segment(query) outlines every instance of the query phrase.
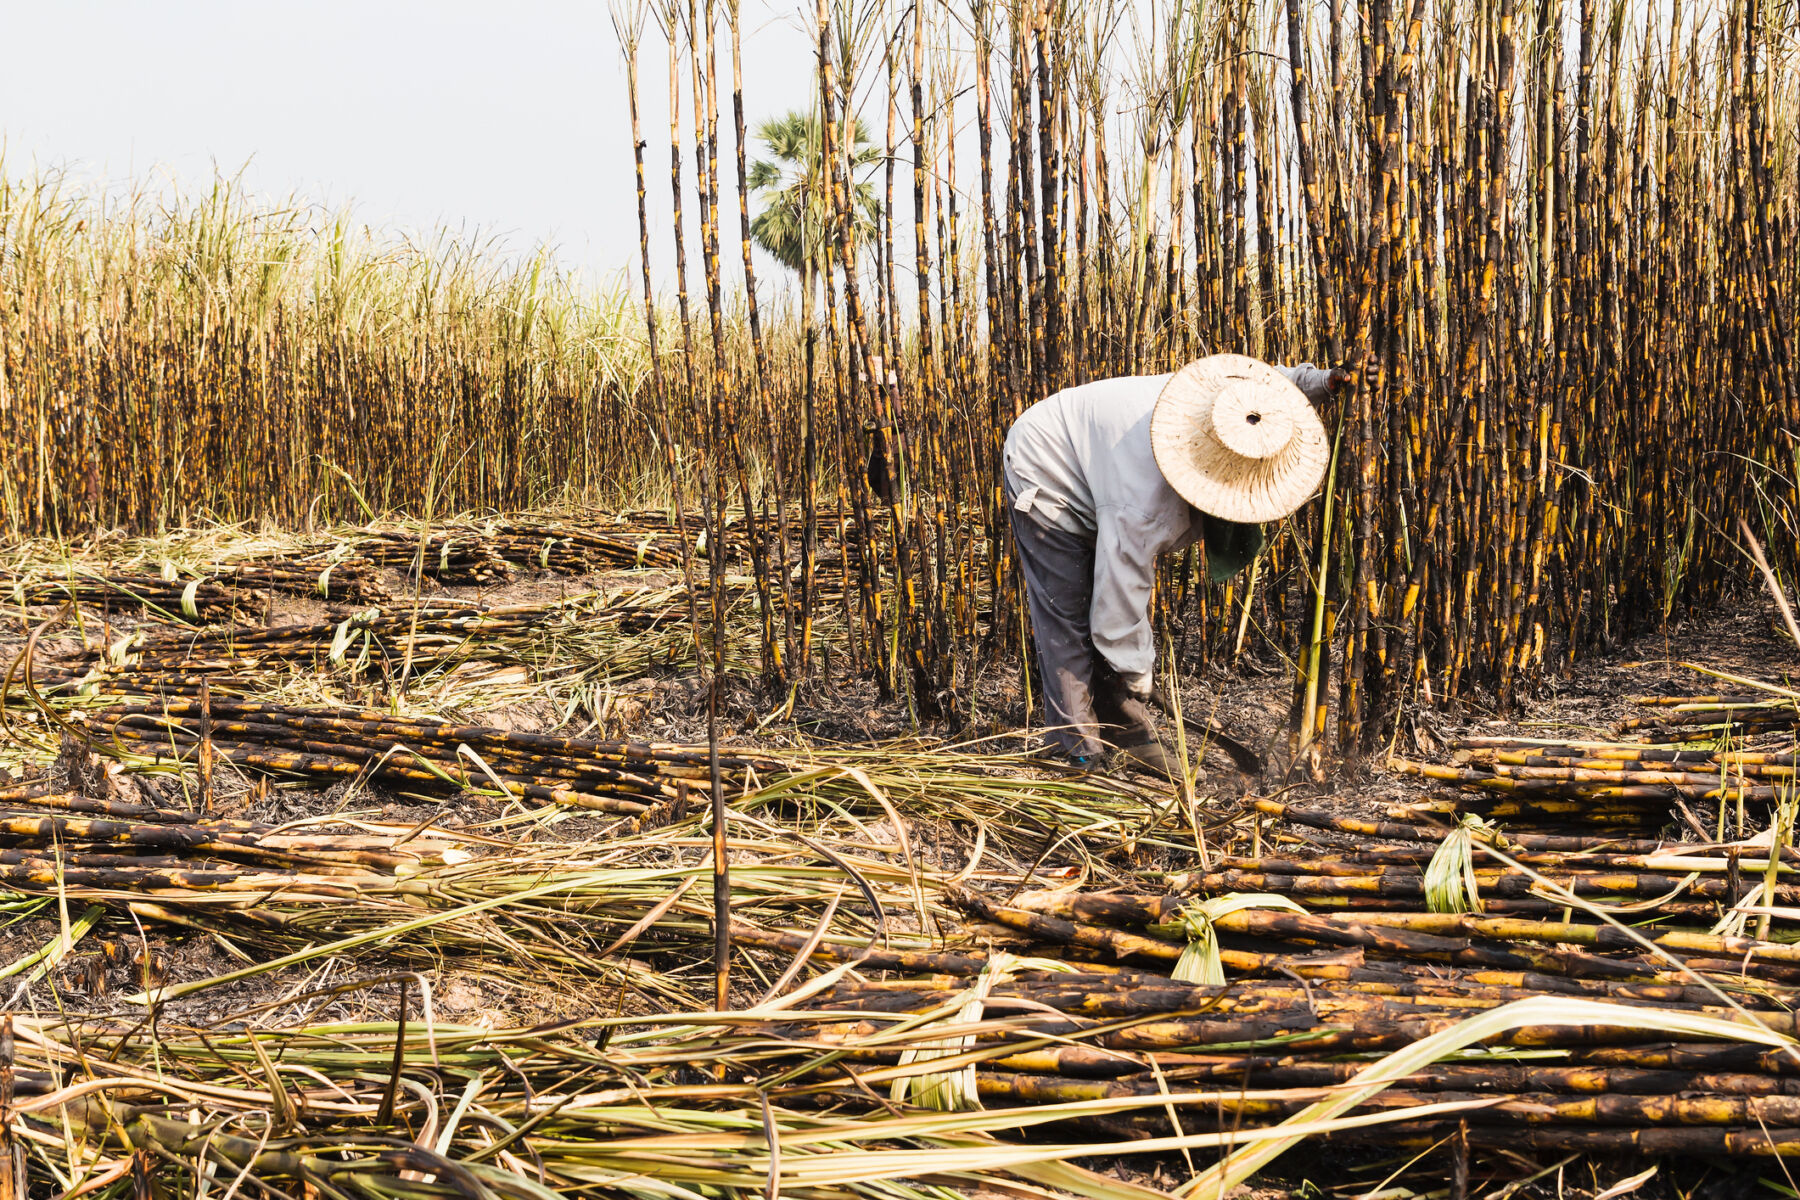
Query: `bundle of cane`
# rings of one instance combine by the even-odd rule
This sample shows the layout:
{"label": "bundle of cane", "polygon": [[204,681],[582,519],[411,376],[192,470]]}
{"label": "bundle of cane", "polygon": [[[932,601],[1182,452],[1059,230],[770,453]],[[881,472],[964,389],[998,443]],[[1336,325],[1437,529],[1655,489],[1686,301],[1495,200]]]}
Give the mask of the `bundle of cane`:
{"label": "bundle of cane", "polygon": [[1617,729],[1647,743],[1693,742],[1698,740],[1725,741],[1775,733],[1791,733],[1800,727],[1800,695],[1767,684],[1760,693],[1733,695],[1661,696],[1635,696],[1633,703],[1654,711],[1618,722]]}
{"label": "bundle of cane", "polygon": [[575,575],[603,569],[679,569],[683,559],[672,530],[616,531],[584,525],[502,521],[485,526],[482,535],[498,556],[519,569]]}
{"label": "bundle of cane", "polygon": [[233,587],[229,581],[199,576],[184,578],[172,571],[159,574],[83,569],[57,573],[38,571],[0,572],[0,595],[9,604],[20,607],[59,606],[71,601],[104,612],[146,611],[173,621],[195,622],[222,619],[239,607],[250,608],[252,597]]}
{"label": "bundle of cane", "polygon": [[442,584],[487,584],[503,582],[512,577],[512,568],[480,534],[468,529],[437,530],[422,538],[420,533],[392,529],[369,528],[357,531],[353,545],[357,554],[377,564],[402,571],[414,582],[421,574]]}
{"label": "bundle of cane", "polygon": [[1257,903],[1211,913],[1191,896],[1053,892],[1024,893],[1004,903],[951,890],[950,901],[997,927],[1015,931],[1023,948],[1063,944],[1091,958],[1174,966],[1193,945],[1182,940],[1203,924],[1227,973],[1293,972],[1316,977],[1389,977],[1397,964],[1435,964],[1466,969],[1482,978],[1557,992],[1581,991],[1593,981],[1630,980],[1692,984],[1692,971],[1730,979],[1734,988],[1751,979],[1786,985],[1800,982],[1800,953],[1788,943],[1711,932],[1706,928],[1652,928],[1637,935],[1603,923],[1465,912],[1299,911],[1274,905],[1274,893],[1250,893]]}
{"label": "bundle of cane", "polygon": [[1500,738],[1471,738],[1452,743],[1459,752],[1454,766],[1395,759],[1388,765],[1398,773],[1452,784],[1455,790],[1447,795],[1457,810],[1530,823],[1650,830],[1669,821],[1681,805],[1735,806],[1743,804],[1767,805],[1788,787],[1793,775],[1793,754],[1723,748],[1685,748],[1599,742],[1553,742]]}
{"label": "bundle of cane", "polygon": [[[711,963],[715,952],[713,892],[709,833],[697,828],[705,805],[669,812],[666,824],[569,844],[540,844],[464,831],[361,819],[286,832],[195,814],[166,813],[162,822],[112,820],[107,829],[54,852],[0,858],[0,891],[42,896],[230,937],[258,966],[233,969],[232,978],[338,955],[440,967],[447,954],[475,969],[552,967],[591,982],[606,975],[688,1006],[687,977]],[[851,849],[795,859],[795,840],[778,830],[748,827],[733,840],[734,866],[726,885],[733,923],[771,936],[879,940],[897,948],[924,944],[924,937],[889,927],[894,914],[904,913],[910,921],[941,921],[947,914],[918,896],[907,864]],[[747,970],[763,970],[762,941],[751,936],[730,951]],[[202,980],[172,986],[165,999],[205,988]]]}
{"label": "bundle of cane", "polygon": [[315,597],[329,602],[366,605],[386,603],[392,596],[381,579],[375,561],[361,555],[331,552],[297,559],[285,558],[249,559],[211,568],[210,573],[229,586],[261,593],[272,592]]}
{"label": "bundle of cane", "polygon": [[[995,927],[1012,930],[1027,948],[1045,942],[1080,948],[1075,952],[1146,963],[1179,961],[1200,933],[1217,943],[1224,966],[1246,971],[1302,969],[1304,956],[1324,947],[1358,951],[1366,962],[1427,962],[1572,979],[1685,979],[1689,970],[1777,982],[1800,982],[1800,951],[1768,938],[1769,916],[1790,913],[1798,892],[1786,881],[1800,857],[1785,847],[1771,864],[1767,840],[1719,846],[1472,832],[1336,817],[1261,801],[1262,813],[1366,838],[1391,839],[1314,857],[1224,857],[1204,870],[1164,877],[1170,890],[1161,894],[1030,892],[1001,903],[966,889],[949,889],[950,901]],[[1599,919],[1603,913],[1634,924],[1659,922],[1636,933]],[[1760,938],[1738,936],[1757,917]],[[1249,894],[1256,903],[1225,902]]]}
{"label": "bundle of cane", "polygon": [[170,620],[193,623],[222,620],[236,613],[255,613],[271,593],[306,595],[332,601],[367,603],[384,601],[389,594],[376,575],[373,563],[361,558],[338,558],[311,561],[291,559],[248,560],[179,571],[169,567],[159,574],[91,569],[58,573],[39,571],[0,573],[0,593],[12,604],[23,606],[60,605],[68,600],[105,611],[143,610]]}
{"label": "bundle of cane", "polygon": [[[616,532],[630,533],[638,531],[669,532],[679,527],[691,533],[703,532],[708,522],[704,515],[691,510],[684,513],[679,523],[671,510],[638,508],[613,512],[593,513],[589,519],[596,525],[604,523],[613,526]],[[741,513],[728,510],[725,514],[726,526],[731,528],[741,521]]]}
{"label": "bundle of cane", "polygon": [[495,606],[433,600],[418,607],[372,607],[323,621],[264,627],[221,627],[202,631],[137,629],[103,650],[91,650],[67,665],[72,670],[100,667],[185,673],[230,672],[273,667],[359,671],[381,664],[396,668],[404,661],[417,671],[442,663],[481,658],[516,657],[529,651],[541,637],[607,623],[627,632],[670,620],[676,607],[668,590],[630,589],[606,595],[586,594],[561,601]]}
{"label": "bundle of cane", "polygon": [[[125,754],[139,767],[195,761],[205,743],[224,761],[288,779],[311,779],[326,783],[367,777],[406,793],[438,797],[471,789],[634,817],[709,776],[707,748],[623,741],[600,741],[507,730],[347,707],[304,707],[216,696],[208,706],[196,700],[169,698],[130,701],[87,710],[78,715],[96,747]],[[771,773],[778,762],[727,752],[720,766],[734,786],[753,769]]]}
{"label": "bundle of cane", "polygon": [[370,872],[415,872],[422,866],[462,860],[441,835],[404,837],[413,830],[401,825],[384,834],[345,829],[305,831],[188,808],[168,807],[41,779],[0,788],[0,883],[17,890],[63,887],[116,889],[145,893],[160,887],[204,888],[253,877],[268,887],[268,872],[301,872],[315,876],[367,877]]}
{"label": "bundle of cane", "polygon": [[[1503,1020],[1463,1043],[1485,1051],[1396,1067],[1360,1098],[1358,1111],[1398,1115],[1402,1124],[1332,1135],[1390,1142],[1441,1136],[1443,1120],[1430,1106],[1480,1095],[1487,1100],[1459,1115],[1486,1145],[1523,1135],[1544,1146],[1683,1149],[1737,1146],[1762,1154],[1800,1147],[1800,1058],[1782,1047],[1795,1030],[1781,994],[1727,998],[1700,986],[1592,982],[1581,992],[1551,998],[1536,988],[1415,970],[1385,978],[1281,978],[1206,987],[1144,973],[1024,974],[981,985],[948,979],[840,984],[811,1001],[819,1015],[771,1027],[766,1033],[833,1051],[842,1096],[855,1086],[908,1078],[906,1047],[919,1037],[958,1038],[956,1065],[973,1074],[971,1108],[1146,1100],[1129,1121],[1141,1133],[1259,1128],[1292,1116],[1328,1095],[1369,1079],[1370,1055],[1452,1038],[1473,1018],[1521,1001],[1542,1019],[1508,1027]],[[979,1019],[954,1022],[970,988],[981,986]],[[1728,1039],[1739,1029],[1755,1046],[1697,1040],[1684,1027]]]}
{"label": "bundle of cane", "polygon": [[1646,712],[1618,722],[1614,730],[1627,741],[1540,739],[1504,736],[1466,737],[1450,741],[1456,760],[1451,764],[1431,764],[1395,759],[1389,765],[1398,772],[1451,784],[1454,810],[1519,821],[1645,829],[1660,825],[1689,805],[1711,805],[1722,811],[1772,804],[1793,787],[1797,761],[1794,734],[1800,727],[1800,692],[1738,676],[1722,675],[1725,679],[1757,689],[1739,694],[1633,697],[1632,703]]}

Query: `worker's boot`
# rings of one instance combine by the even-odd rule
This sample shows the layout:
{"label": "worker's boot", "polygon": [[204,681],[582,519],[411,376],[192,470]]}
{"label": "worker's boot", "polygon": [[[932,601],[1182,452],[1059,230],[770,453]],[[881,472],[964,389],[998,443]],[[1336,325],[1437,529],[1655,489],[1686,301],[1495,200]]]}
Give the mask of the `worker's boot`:
{"label": "worker's boot", "polygon": [[1157,738],[1147,742],[1123,745],[1118,748],[1118,761],[1122,767],[1159,778],[1175,780],[1181,777],[1179,757]]}
{"label": "worker's boot", "polygon": [[1147,699],[1132,694],[1114,672],[1104,670],[1097,673],[1095,684],[1095,710],[1101,722],[1101,733],[1118,747],[1118,762],[1125,768],[1166,778],[1177,778],[1180,773],[1179,756],[1168,750],[1158,736],[1155,717]]}

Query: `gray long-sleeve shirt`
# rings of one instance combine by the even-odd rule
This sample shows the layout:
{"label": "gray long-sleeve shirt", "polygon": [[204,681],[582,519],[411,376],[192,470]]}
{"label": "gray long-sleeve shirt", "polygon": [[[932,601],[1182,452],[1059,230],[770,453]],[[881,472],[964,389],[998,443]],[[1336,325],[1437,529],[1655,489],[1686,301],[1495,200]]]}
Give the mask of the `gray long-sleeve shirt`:
{"label": "gray long-sleeve shirt", "polygon": [[[1113,378],[1066,389],[1032,406],[1010,427],[1005,444],[1003,466],[1015,507],[1067,531],[1094,539],[1096,550],[1090,621],[1094,646],[1129,687],[1142,691],[1149,686],[1155,657],[1149,613],[1157,555],[1184,548],[1202,538],[1204,517],[1168,485],[1155,463],[1150,438],[1150,419],[1157,399],[1170,375]],[[1277,368],[1315,402],[1326,395],[1330,372],[1305,364]]]}

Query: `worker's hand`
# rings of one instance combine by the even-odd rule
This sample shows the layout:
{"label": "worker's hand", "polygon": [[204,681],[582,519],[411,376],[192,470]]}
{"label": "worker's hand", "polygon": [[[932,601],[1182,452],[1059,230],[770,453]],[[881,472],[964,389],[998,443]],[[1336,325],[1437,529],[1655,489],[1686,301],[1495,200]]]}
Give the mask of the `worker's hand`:
{"label": "worker's hand", "polygon": [[1358,358],[1332,369],[1328,377],[1327,386],[1329,393],[1336,395],[1354,389],[1361,375],[1373,367],[1375,360],[1373,349],[1365,349]]}
{"label": "worker's hand", "polygon": [[1121,675],[1119,679],[1125,691],[1133,698],[1143,702],[1151,701],[1155,693],[1153,674],[1145,673],[1140,675],[1129,676]]}

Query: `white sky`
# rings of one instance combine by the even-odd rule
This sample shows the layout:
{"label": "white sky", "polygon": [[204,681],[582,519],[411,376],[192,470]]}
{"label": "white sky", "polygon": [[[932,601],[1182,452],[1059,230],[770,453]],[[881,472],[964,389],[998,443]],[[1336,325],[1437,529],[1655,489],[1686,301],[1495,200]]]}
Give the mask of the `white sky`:
{"label": "white sky", "polygon": [[[209,187],[217,169],[242,176],[254,194],[353,206],[359,219],[378,228],[426,229],[440,224],[501,234],[518,251],[548,241],[561,262],[595,278],[637,266],[638,234],[623,63],[606,0],[311,0],[302,6],[249,0],[0,0],[0,139],[9,175],[37,167],[66,166],[77,178],[122,184],[159,175],[190,191]],[[813,53],[793,0],[744,0],[748,121],[810,103]],[[659,40],[648,46],[643,101],[652,220],[668,211],[666,50]],[[729,91],[722,95],[721,154],[729,155]],[[734,219],[724,244],[727,260],[737,256]],[[720,182],[735,187],[730,157],[723,158]],[[673,276],[666,248],[658,275]]]}

